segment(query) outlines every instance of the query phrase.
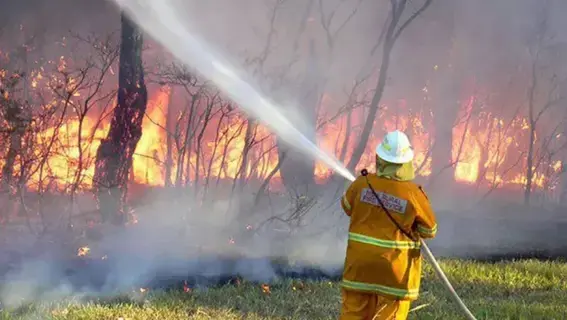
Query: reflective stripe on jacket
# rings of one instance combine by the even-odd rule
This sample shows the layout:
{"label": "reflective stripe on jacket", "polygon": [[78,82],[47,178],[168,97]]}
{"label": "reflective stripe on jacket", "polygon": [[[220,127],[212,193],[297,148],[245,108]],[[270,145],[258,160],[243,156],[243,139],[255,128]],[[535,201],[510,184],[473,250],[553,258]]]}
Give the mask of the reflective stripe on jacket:
{"label": "reflective stripe on jacket", "polygon": [[[403,300],[414,300],[418,298],[421,276],[421,262],[420,243],[407,238],[388,217],[368,187],[366,177],[360,176],[350,185],[342,199],[341,205],[346,214],[350,216],[349,237],[345,262],[342,285],[345,289],[369,292],[373,292]],[[435,216],[430,206],[429,200],[419,186],[410,181],[398,181],[379,177],[369,173],[368,180],[390,213],[402,228],[413,235],[415,240],[420,237],[431,238],[435,236],[437,228]]]}

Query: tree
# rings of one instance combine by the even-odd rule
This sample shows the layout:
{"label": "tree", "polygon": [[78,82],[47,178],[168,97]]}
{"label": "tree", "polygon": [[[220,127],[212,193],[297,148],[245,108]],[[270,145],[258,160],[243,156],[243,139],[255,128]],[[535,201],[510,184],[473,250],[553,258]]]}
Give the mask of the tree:
{"label": "tree", "polygon": [[[25,100],[12,97],[17,89],[20,81],[24,75],[15,73],[8,79],[0,79],[3,85],[0,88],[0,113],[5,122],[6,127],[2,128],[2,132],[8,146],[1,172],[1,192],[12,196],[21,192],[21,183],[13,180],[23,180],[21,179],[16,179],[14,170],[18,161],[17,158],[21,154],[22,144],[24,136],[29,129],[32,119],[29,104]],[[21,172],[28,168],[20,167],[20,171],[17,176],[23,177],[26,172]],[[10,211],[8,212],[2,211],[4,216],[2,220],[9,218]]]}
{"label": "tree", "polygon": [[[319,90],[320,80],[318,67],[318,62],[316,58],[314,39],[309,38],[309,54],[306,60],[305,72],[295,93],[299,97],[298,102],[301,107],[286,111],[302,115],[302,120],[296,124],[300,131],[313,141],[316,139],[316,133],[313,129],[313,125],[316,121],[316,111],[319,98]],[[308,186],[313,184],[313,174],[315,166],[315,162],[294,149],[278,138],[277,141],[278,159],[279,158],[277,167],[281,174],[282,180],[288,192],[292,192],[302,195],[306,195]],[[293,42],[292,56],[297,55],[300,43],[300,38],[305,34],[310,35],[306,32],[307,26],[307,22],[312,12],[315,2],[314,0],[305,1],[305,9],[300,19],[299,26]],[[271,44],[272,33],[267,37]],[[295,57],[288,63],[293,65]],[[267,57],[267,50],[262,54]],[[273,29],[273,20],[271,25]]]}
{"label": "tree", "polygon": [[378,79],[365,123],[357,145],[347,166],[350,171],[353,171],[356,167],[366,149],[368,140],[373,129],[375,121],[386,83],[391,53],[397,40],[405,29],[422,13],[429,7],[433,0],[425,0],[422,6],[417,9],[407,20],[403,21],[402,16],[407,7],[408,0],[391,0],[391,7],[390,14],[387,21],[385,32],[383,35],[381,65],[379,72]]}
{"label": "tree", "polygon": [[438,38],[442,33],[444,41],[440,51],[435,54],[438,59],[433,67],[433,75],[431,81],[432,100],[434,104],[433,111],[433,123],[434,127],[433,140],[431,151],[431,170],[432,174],[429,180],[429,186],[434,185],[439,191],[444,192],[443,188],[450,186],[455,176],[455,162],[459,159],[453,159],[453,131],[461,108],[460,99],[462,80],[463,61],[458,61],[463,58],[461,45],[456,38],[455,22],[456,6],[455,2],[449,2],[438,8],[436,16],[434,39]]}
{"label": "tree", "polygon": [[[565,207],[567,206],[567,152],[564,151],[560,169],[560,185],[561,183],[560,195],[559,200],[560,206]],[[564,125],[563,138],[567,132],[567,121],[564,121]]]}
{"label": "tree", "polygon": [[[320,92],[320,80],[318,76],[317,64],[314,43],[311,39],[306,74],[301,84],[300,95],[300,104],[303,108],[300,112],[306,118],[301,123],[300,129],[313,141],[316,139],[316,133],[313,125],[316,121],[317,116],[316,113]],[[308,186],[313,184],[314,180],[313,173],[315,168],[315,164],[314,160],[308,157],[302,156],[291,148],[285,146],[285,144],[278,139],[278,150],[280,158],[287,154],[287,159],[280,169],[283,181],[288,191],[292,191],[301,195],[306,195]]]}
{"label": "tree", "polygon": [[[0,67],[0,117],[3,121],[0,133],[4,142],[2,146],[6,152],[1,170],[0,193],[7,195],[9,199],[13,197],[21,198],[29,167],[28,165],[22,165],[23,160],[22,151],[27,138],[32,130],[33,116],[33,111],[30,94],[30,75],[32,71],[30,60],[30,52],[42,48],[43,33],[36,30],[30,33],[20,25],[20,30],[23,41],[15,47],[13,51],[4,52]],[[1,217],[7,210],[7,215],[15,211],[21,214],[23,208],[16,202],[10,202],[10,208],[2,211]],[[5,31],[2,25],[0,29],[0,35]]]}
{"label": "tree", "polygon": [[122,28],[119,67],[119,85],[117,105],[114,110],[108,135],[101,143],[97,151],[94,181],[99,208],[102,220],[107,222],[110,218],[116,223],[125,223],[125,217],[123,203],[126,193],[126,189],[134,151],[142,134],[142,122],[146,109],[148,96],[144,76],[142,60],[142,52],[143,38],[142,31],[123,13],[121,17]]}
{"label": "tree", "polygon": [[536,162],[537,149],[536,146],[536,132],[541,119],[550,109],[559,105],[564,99],[561,88],[565,83],[565,75],[559,74],[560,70],[557,65],[553,63],[554,56],[558,56],[560,52],[565,53],[564,45],[556,43],[552,41],[553,37],[550,33],[549,29],[551,8],[551,0],[547,0],[542,3],[538,2],[538,6],[541,10],[537,16],[536,25],[529,50],[531,62],[530,71],[530,84],[527,91],[527,106],[529,134],[529,138],[526,163],[526,180],[524,192],[524,204],[529,205],[532,197],[534,175],[537,169]]}

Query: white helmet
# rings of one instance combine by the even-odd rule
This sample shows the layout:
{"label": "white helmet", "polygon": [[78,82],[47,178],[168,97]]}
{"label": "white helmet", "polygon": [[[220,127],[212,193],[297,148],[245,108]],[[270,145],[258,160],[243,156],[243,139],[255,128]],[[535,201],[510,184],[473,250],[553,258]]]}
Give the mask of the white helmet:
{"label": "white helmet", "polygon": [[401,164],[408,163],[412,161],[414,157],[414,151],[413,151],[409,140],[407,136],[403,132],[396,130],[387,134],[381,144],[377,145],[376,152],[377,156],[387,162]]}

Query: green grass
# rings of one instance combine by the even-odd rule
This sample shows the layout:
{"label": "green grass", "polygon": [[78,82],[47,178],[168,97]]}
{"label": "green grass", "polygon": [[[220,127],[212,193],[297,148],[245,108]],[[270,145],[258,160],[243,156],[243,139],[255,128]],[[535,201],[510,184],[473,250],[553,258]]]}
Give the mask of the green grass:
{"label": "green grass", "polygon": [[[191,292],[157,292],[137,293],[88,302],[68,300],[51,303],[27,305],[18,309],[0,313],[0,319],[83,319],[87,320],[102,319],[124,320],[145,319],[296,319],[337,319],[340,305],[340,291],[337,282],[313,282],[285,281],[270,285],[268,294],[260,285],[247,283],[206,290],[195,290]],[[491,264],[466,261],[446,260],[442,265],[453,285],[478,319],[567,319],[567,263],[527,261]],[[420,308],[410,314],[410,319],[462,319],[455,305],[428,265],[424,271],[421,299],[412,304],[412,308]]]}

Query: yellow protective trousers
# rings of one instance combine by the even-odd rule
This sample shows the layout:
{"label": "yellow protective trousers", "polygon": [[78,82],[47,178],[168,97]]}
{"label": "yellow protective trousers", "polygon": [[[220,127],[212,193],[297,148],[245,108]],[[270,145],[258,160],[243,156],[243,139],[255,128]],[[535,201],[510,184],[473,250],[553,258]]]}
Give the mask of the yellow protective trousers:
{"label": "yellow protective trousers", "polygon": [[342,305],[340,317],[340,320],[406,320],[409,312],[411,301],[407,300],[396,300],[392,298],[372,293],[367,293],[343,289],[342,290]]}

